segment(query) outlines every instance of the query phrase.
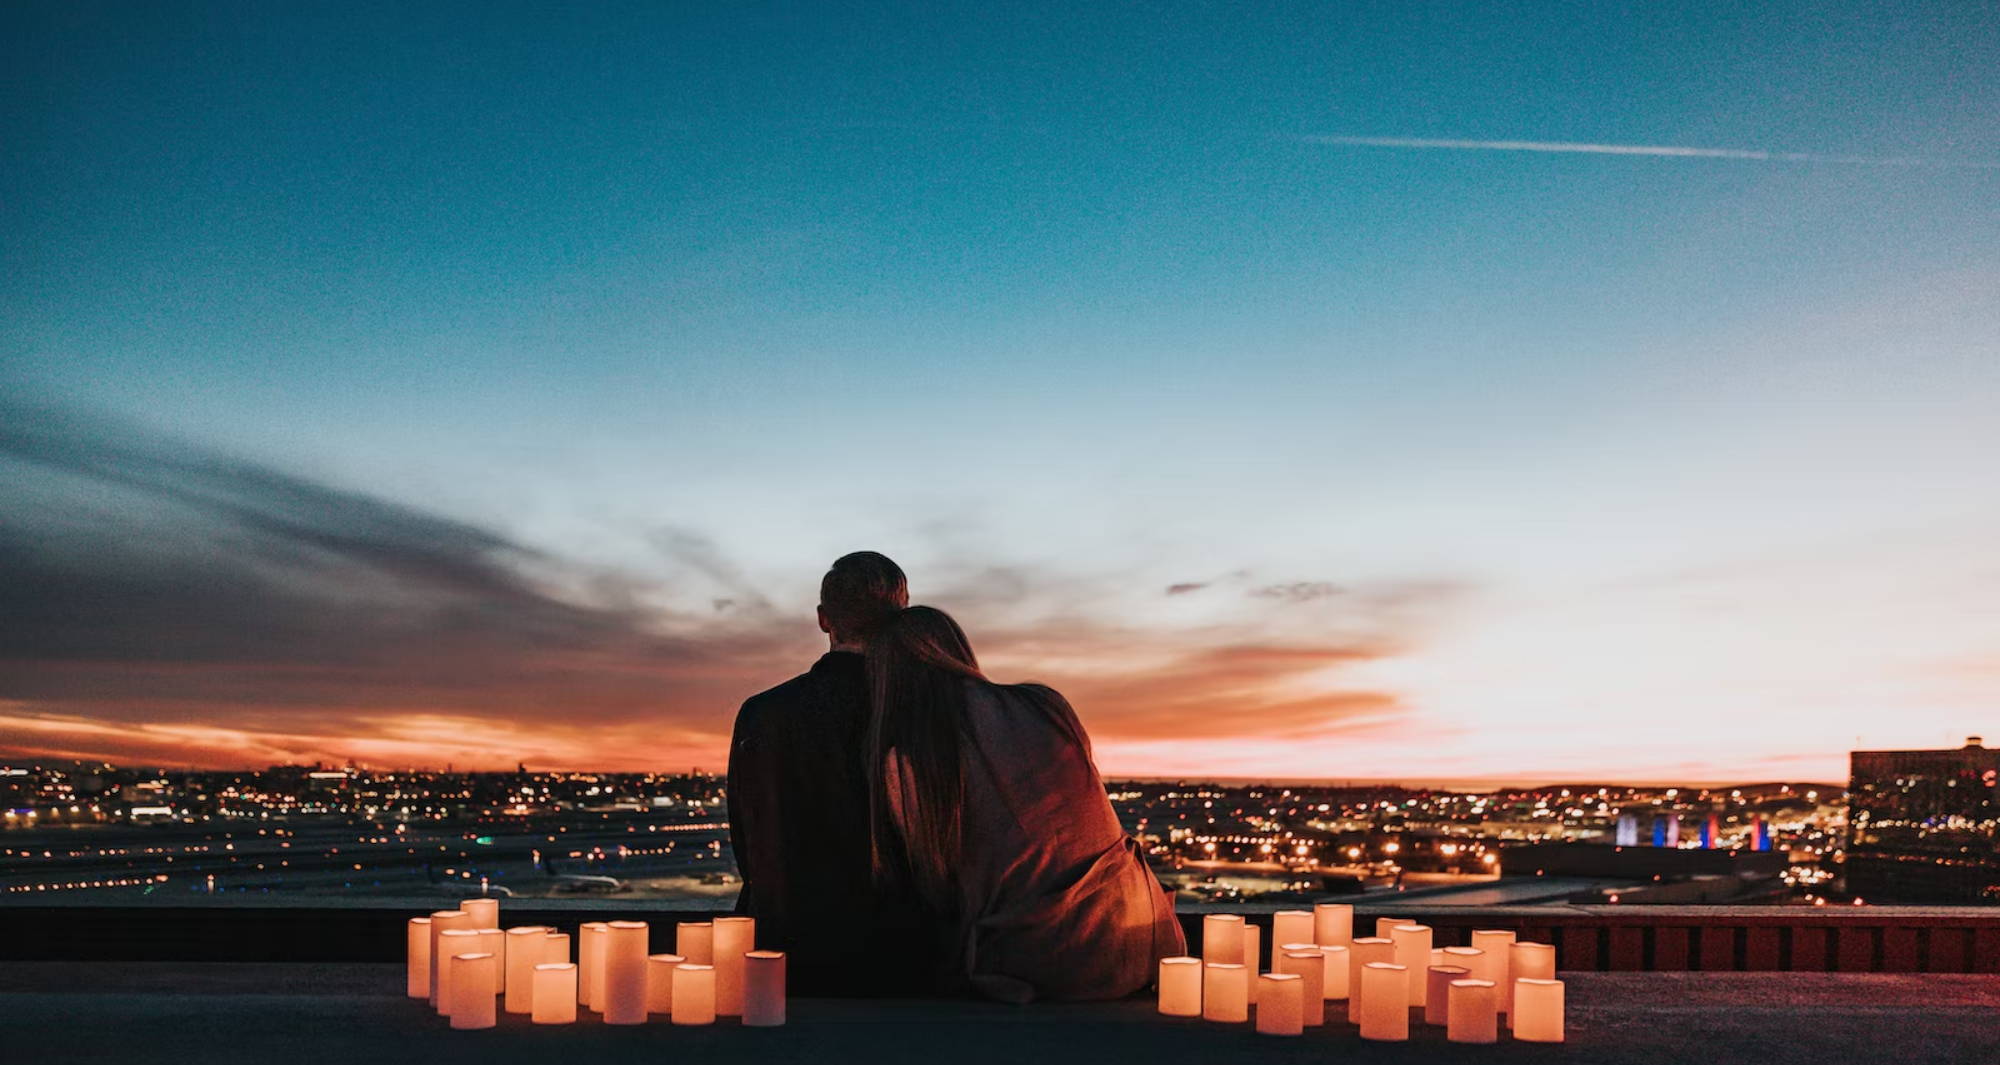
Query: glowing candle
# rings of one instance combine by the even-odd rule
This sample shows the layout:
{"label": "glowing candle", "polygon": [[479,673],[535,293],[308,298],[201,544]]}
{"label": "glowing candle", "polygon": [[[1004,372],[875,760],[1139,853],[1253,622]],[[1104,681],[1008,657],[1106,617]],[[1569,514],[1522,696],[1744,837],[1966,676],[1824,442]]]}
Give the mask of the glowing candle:
{"label": "glowing candle", "polygon": [[497,958],[491,953],[479,952],[454,955],[450,959],[452,971],[450,993],[451,997],[450,1026],[455,1029],[478,1029],[495,1027],[496,1022],[496,998],[490,989],[497,978],[492,972],[499,967]]}
{"label": "glowing candle", "polygon": [[1315,932],[1315,942],[1322,947],[1333,946],[1347,947],[1353,939],[1353,906],[1348,904],[1320,903],[1314,906]]}
{"label": "glowing candle", "polygon": [[1430,927],[1418,924],[1403,924],[1391,929],[1395,963],[1404,967],[1408,973],[1407,1006],[1420,1007],[1426,1004],[1427,988],[1425,973],[1430,964],[1433,936],[1433,931]]}
{"label": "glowing candle", "polygon": [[1349,946],[1337,945],[1333,946],[1322,946],[1320,950],[1324,959],[1324,972],[1322,988],[1323,998],[1328,1001],[1346,1000],[1350,993],[1350,983]]}
{"label": "glowing candle", "polygon": [[1375,934],[1376,938],[1392,939],[1392,929],[1399,925],[1406,925],[1416,923],[1410,919],[1391,917],[1377,918]]}
{"label": "glowing candle", "polygon": [[1448,1020],[1448,989],[1452,981],[1469,977],[1469,971],[1462,966],[1434,965],[1426,970],[1427,994],[1424,1009],[1424,1023],[1431,1025],[1446,1025]]}
{"label": "glowing candle", "polygon": [[440,983],[443,967],[441,960],[444,956],[440,951],[442,944],[441,936],[444,931],[456,928],[470,928],[470,915],[458,910],[432,912],[429,926],[431,939],[429,955],[433,963],[430,968],[430,976],[428,997],[430,1006],[437,1007],[441,1014],[445,1012],[439,1003]]}
{"label": "glowing candle", "polygon": [[1245,975],[1247,970],[1239,963],[1204,963],[1204,970],[1202,1015],[1206,1020],[1230,1023],[1240,1023],[1249,1019],[1248,1006],[1248,987]]}
{"label": "glowing candle", "polygon": [[1503,986],[1503,1012],[1508,1013],[1508,1027],[1514,1027],[1513,1012],[1519,981],[1524,978],[1552,980],[1555,974],[1555,954],[1553,946],[1547,944],[1516,942],[1509,947],[1509,983]]}
{"label": "glowing candle", "polygon": [[1392,963],[1375,962],[1364,965],[1361,976],[1362,980],[1360,1034],[1363,1039],[1383,1041],[1400,1041],[1409,1039],[1409,1009],[1407,1001],[1410,977],[1406,968]]}
{"label": "glowing candle", "polygon": [[459,954],[480,953],[477,949],[479,930],[471,928],[450,928],[439,934],[439,943],[434,958],[439,962],[432,967],[437,987],[436,996],[436,1012],[442,1016],[449,1016],[452,1006],[452,985],[455,975],[452,959]]}
{"label": "glowing candle", "polygon": [[1483,952],[1478,964],[1470,966],[1474,978],[1490,981],[1495,984],[1496,1009],[1504,1013],[1507,996],[1506,989],[1509,985],[1509,949],[1516,939],[1516,933],[1511,931],[1489,930],[1475,930],[1470,933],[1470,946]]}
{"label": "glowing candle", "polygon": [[1510,1025],[1517,1040],[1535,1042],[1559,1043],[1564,1041],[1564,985],[1560,980],[1522,977],[1516,979],[1514,1009],[1510,1016]]}
{"label": "glowing candle", "polygon": [[1232,914],[1208,914],[1203,917],[1202,958],[1204,962],[1214,964],[1241,964],[1243,952],[1243,938],[1245,923],[1241,916]]}
{"label": "glowing candle", "polygon": [[647,1009],[649,1014],[667,1014],[671,1012],[674,968],[686,961],[682,956],[675,954],[656,954],[648,957],[646,966],[647,978]]}
{"label": "glowing candle", "polygon": [[1315,930],[1315,919],[1312,911],[1300,910],[1278,911],[1273,917],[1271,942],[1275,945],[1314,942]]}
{"label": "glowing candle", "polygon": [[1459,979],[1449,984],[1447,1034],[1448,1041],[1462,1043],[1494,1043],[1497,1039],[1497,987],[1492,981],[1481,979]]}
{"label": "glowing candle", "polygon": [[[1353,940],[1348,955],[1349,966],[1348,981],[1348,1019],[1350,1023],[1361,1023],[1363,1002],[1366,991],[1362,983],[1362,976],[1366,966],[1376,963],[1393,963],[1394,949],[1392,941],[1377,937],[1364,937]],[[1400,998],[1407,1009],[1407,989]]]}
{"label": "glowing candle", "polygon": [[648,941],[648,926],[644,921],[609,921],[601,951],[600,964],[602,969],[600,1001],[605,1023],[616,1025],[644,1024],[647,1017],[647,984],[646,957]]}
{"label": "glowing candle", "polygon": [[1302,1021],[1303,979],[1295,973],[1268,973],[1258,976],[1255,1030],[1260,1034],[1275,1035],[1301,1035],[1303,1030]]}
{"label": "glowing candle", "polygon": [[1158,984],[1158,1008],[1160,1013],[1170,1016],[1193,1017],[1202,1015],[1202,964],[1199,958],[1182,956],[1161,959],[1159,963]]}
{"label": "glowing candle", "polygon": [[577,1014],[577,965],[565,961],[537,964],[533,971],[534,992],[531,1019],[534,1024],[567,1024],[575,1022]]}
{"label": "glowing candle", "polygon": [[786,1022],[786,956],[780,951],[749,951],[743,957],[742,1023],[747,1026],[780,1026]]}
{"label": "glowing candle", "polygon": [[1246,921],[1243,930],[1242,963],[1245,969],[1246,993],[1248,993],[1248,984],[1260,970],[1262,958],[1261,931],[1259,927]]}
{"label": "glowing candle", "polygon": [[1448,964],[1445,959],[1444,952],[1442,948],[1433,947],[1430,951],[1427,966],[1438,966]]}
{"label": "glowing candle", "polygon": [[1484,958],[1484,952],[1478,948],[1468,947],[1448,947],[1441,950],[1442,960],[1435,964],[1463,966],[1472,973],[1468,978],[1483,978],[1478,975],[1478,963],[1474,960]]}
{"label": "glowing candle", "polygon": [[1301,1006],[1302,1024],[1310,1027],[1324,1024],[1325,1004],[1323,989],[1326,965],[1324,956],[1316,946],[1296,943],[1285,946],[1274,956],[1273,969],[1277,972],[1297,975],[1302,979]]}
{"label": "glowing candle", "polygon": [[428,917],[410,918],[406,926],[406,995],[413,998],[427,998],[430,992],[431,948],[431,937],[430,926],[432,919]]}
{"label": "glowing candle", "polygon": [[498,918],[499,904],[498,899],[486,898],[476,898],[462,901],[457,908],[473,918],[470,927],[481,928],[499,928]]}
{"label": "glowing candle", "polygon": [[540,964],[557,964],[571,962],[570,943],[570,936],[566,933],[550,931],[541,942]]}
{"label": "glowing candle", "polygon": [[578,961],[579,1002],[591,1011],[601,1011],[602,948],[610,930],[607,922],[585,922],[579,926],[577,945]]}
{"label": "glowing candle", "polygon": [[744,956],[754,948],[754,919],[749,917],[719,917],[712,922],[712,964],[715,969],[716,997],[716,1013],[723,1016],[739,1016],[743,1011]]}
{"label": "glowing candle", "polygon": [[504,967],[506,971],[504,1008],[506,1012],[516,1014],[531,1013],[534,984],[532,976],[533,968],[543,960],[542,942],[549,931],[543,926],[527,926],[508,929],[505,935]]}
{"label": "glowing candle", "polygon": [[714,1007],[715,970],[711,965],[682,963],[674,969],[673,1000],[671,1006],[671,1022],[676,1025],[705,1025],[714,1023],[716,1015]]}
{"label": "glowing candle", "polygon": [[478,929],[477,951],[494,955],[492,992],[497,995],[504,991],[506,937],[504,932],[497,928],[482,927]]}
{"label": "glowing candle", "polygon": [[712,936],[713,926],[711,922],[680,922],[676,929],[676,947],[674,952],[688,959],[688,964],[707,965],[712,964]]}

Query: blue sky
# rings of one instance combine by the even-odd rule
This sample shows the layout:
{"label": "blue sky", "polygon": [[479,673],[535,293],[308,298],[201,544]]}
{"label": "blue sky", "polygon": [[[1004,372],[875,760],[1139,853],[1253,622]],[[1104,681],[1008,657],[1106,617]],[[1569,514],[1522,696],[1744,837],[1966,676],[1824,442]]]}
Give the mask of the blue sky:
{"label": "blue sky", "polygon": [[[116,569],[61,533],[91,528],[138,573],[227,566],[242,510],[188,512],[171,471],[192,466],[348,494],[487,560],[492,551],[550,602],[612,611],[630,630],[691,645],[749,634],[718,673],[650,644],[618,644],[661,672],[610,697],[602,722],[666,721],[658,759],[708,757],[736,699],[810,656],[812,580],[835,553],[877,546],[907,563],[917,595],[959,612],[1003,679],[1042,676],[1077,686],[1108,770],[1373,776],[1837,774],[1849,745],[1952,742],[2000,697],[1999,575],[1984,546],[2000,528],[1990,460],[2000,440],[2000,27],[1975,4],[879,6],[15,4],[2,16],[0,378],[30,430],[0,471],[21,571]],[[38,750],[98,751],[76,737],[106,722],[241,731],[282,754],[351,754],[345,735],[421,717],[436,728],[374,758],[427,757],[438,734],[491,735],[462,761],[559,736],[560,669],[537,706],[496,708],[471,681],[446,694],[368,649],[368,696],[230,672],[242,655],[133,667],[131,647],[53,640],[0,672],[0,698]],[[1749,149],[1861,160],[1836,162],[1358,146],[1328,136]],[[579,761],[607,752],[608,725],[563,739]],[[304,730],[281,707],[304,705],[334,725]],[[299,574],[264,568],[255,587],[293,589]],[[115,593],[55,583],[113,614]]]}

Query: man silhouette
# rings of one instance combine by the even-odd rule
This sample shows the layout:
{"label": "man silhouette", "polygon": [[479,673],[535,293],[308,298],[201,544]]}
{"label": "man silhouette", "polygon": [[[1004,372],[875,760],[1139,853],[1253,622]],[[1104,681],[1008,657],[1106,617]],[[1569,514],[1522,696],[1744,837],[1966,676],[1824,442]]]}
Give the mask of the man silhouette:
{"label": "man silhouette", "polygon": [[918,989],[927,970],[921,963],[912,911],[900,900],[882,897],[872,885],[869,780],[864,752],[870,717],[864,653],[870,634],[909,602],[905,575],[895,563],[879,553],[863,551],[837,558],[822,580],[818,614],[820,629],[829,636],[829,650],[807,672],[746,700],[736,718],[728,770],[728,808],[732,845],[743,884],[736,909],[757,918],[759,947],[788,951],[788,983],[801,993],[868,994]]}

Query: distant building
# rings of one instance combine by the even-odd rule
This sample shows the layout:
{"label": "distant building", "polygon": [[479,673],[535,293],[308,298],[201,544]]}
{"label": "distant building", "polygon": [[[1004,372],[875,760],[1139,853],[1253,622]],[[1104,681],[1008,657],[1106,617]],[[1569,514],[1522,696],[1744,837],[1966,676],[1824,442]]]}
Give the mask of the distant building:
{"label": "distant building", "polygon": [[1951,903],[2000,902],[2000,750],[1983,748],[1979,737],[1971,737],[1965,747],[1953,750],[1893,751],[1858,751],[1851,754],[1850,818],[1846,860],[1847,890],[1870,901]]}

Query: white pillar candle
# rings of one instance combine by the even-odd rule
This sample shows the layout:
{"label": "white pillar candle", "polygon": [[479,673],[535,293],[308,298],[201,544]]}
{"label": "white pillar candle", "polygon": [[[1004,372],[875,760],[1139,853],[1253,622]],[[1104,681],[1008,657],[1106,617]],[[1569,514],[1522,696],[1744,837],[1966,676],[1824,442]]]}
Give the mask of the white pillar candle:
{"label": "white pillar candle", "polygon": [[686,961],[682,956],[675,954],[655,954],[648,957],[646,966],[647,978],[647,1007],[649,1014],[667,1014],[671,1013],[673,978],[673,969]]}
{"label": "white pillar candle", "polygon": [[1323,998],[1328,1001],[1345,1001],[1350,995],[1350,968],[1349,961],[1350,947],[1342,945],[1320,947],[1324,962],[1324,972],[1322,988]]}
{"label": "white pillar candle", "polygon": [[478,929],[478,951],[492,954],[496,960],[493,969],[493,992],[497,995],[504,991],[506,937],[502,929],[482,927]]}
{"label": "white pillar candle", "polygon": [[648,943],[648,926],[645,922],[620,920],[608,923],[602,948],[600,1003],[605,1023],[617,1025],[643,1024],[647,1017],[647,983],[646,958]]}
{"label": "white pillar candle", "polygon": [[555,964],[568,963],[572,961],[570,950],[570,935],[551,931],[541,941],[541,951],[538,964]]}
{"label": "white pillar candle", "polygon": [[1190,956],[1162,958],[1159,963],[1158,982],[1158,1011],[1167,1016],[1194,1017],[1202,1015],[1202,988],[1203,972],[1201,960]]}
{"label": "white pillar candle", "polygon": [[1321,946],[1348,946],[1353,938],[1353,906],[1348,904],[1320,903],[1314,906],[1315,930],[1315,942]]}
{"label": "white pillar candle", "polygon": [[431,965],[428,997],[430,1006],[437,1007],[440,1013],[445,1012],[439,1003],[439,986],[443,967],[441,960],[444,956],[441,952],[442,941],[441,936],[444,931],[456,928],[471,928],[470,915],[458,910],[432,912],[429,926],[430,932],[430,951]]}
{"label": "white pillar candle", "polygon": [[473,920],[471,927],[480,928],[499,928],[499,903],[497,899],[489,898],[476,898],[462,901],[458,906],[459,910],[470,915]]}
{"label": "white pillar candle", "polygon": [[754,948],[754,918],[733,916],[716,918],[712,924],[712,963],[716,972],[716,1013],[722,1016],[740,1016],[743,1011],[744,956]]}
{"label": "white pillar candle", "polygon": [[1441,950],[1442,959],[1435,964],[1462,966],[1469,970],[1468,978],[1483,979],[1479,974],[1481,970],[1479,959],[1483,959],[1485,951],[1472,947],[1448,947]]}
{"label": "white pillar candle", "polygon": [[524,926],[506,930],[505,939],[504,967],[506,971],[504,1008],[505,1012],[516,1014],[531,1013],[534,984],[532,977],[533,968],[543,960],[543,942],[549,930],[541,926]]}
{"label": "white pillar candle", "polygon": [[674,1025],[708,1025],[714,1022],[716,1015],[714,1007],[714,967],[704,964],[683,963],[675,967],[671,1021]]}
{"label": "white pillar candle", "polygon": [[1495,984],[1496,1009],[1504,1013],[1506,998],[1506,989],[1509,985],[1509,949],[1516,939],[1516,932],[1500,930],[1475,930],[1470,933],[1470,947],[1483,951],[1478,965],[1470,966],[1474,978],[1490,981]]}
{"label": "white pillar candle", "polygon": [[1258,976],[1255,1032],[1270,1035],[1301,1035],[1303,1030],[1302,1011],[1304,984],[1302,977],[1291,973],[1267,973]]}
{"label": "white pillar candle", "polygon": [[1409,1039],[1409,1015],[1408,998],[1409,973],[1405,967],[1391,963],[1376,962],[1365,965],[1362,971],[1360,1034],[1363,1039],[1383,1041],[1400,1041]]}
{"label": "white pillar candle", "polygon": [[434,964],[433,970],[436,986],[436,1012],[441,1016],[450,1016],[453,999],[453,982],[456,976],[451,958],[460,954],[480,953],[478,946],[479,930],[471,928],[451,928],[439,934],[439,942],[434,957],[438,964]]}
{"label": "white pillar candle", "polygon": [[1316,946],[1304,944],[1290,944],[1273,957],[1273,968],[1276,972],[1293,974],[1301,977],[1303,990],[1301,991],[1302,1023],[1307,1026],[1318,1026],[1325,1023],[1325,1002],[1323,990],[1325,969],[1325,957]]}
{"label": "white pillar candle", "polygon": [[1203,917],[1202,960],[1207,963],[1220,964],[1241,964],[1243,951],[1243,931],[1245,923],[1241,915],[1227,914],[1208,914]]}
{"label": "white pillar candle", "polygon": [[1550,944],[1516,942],[1509,947],[1509,984],[1502,989],[1503,1012],[1508,1013],[1508,1027],[1514,1027],[1514,1002],[1520,979],[1552,980],[1555,976],[1555,951]]}
{"label": "white pillar candle", "polygon": [[1431,949],[1427,966],[1438,966],[1448,964],[1445,958],[1443,949],[1435,946]]}
{"label": "white pillar candle", "polygon": [[1249,1019],[1245,967],[1236,963],[1204,963],[1204,970],[1202,1016],[1207,1020],[1228,1023],[1240,1023]]}
{"label": "white pillar candle", "polygon": [[533,971],[534,992],[531,1019],[534,1024],[567,1024],[575,1022],[577,1014],[577,966],[566,961],[537,964]]}
{"label": "white pillar candle", "polygon": [[1315,930],[1314,913],[1304,910],[1284,910],[1273,915],[1271,941],[1274,946],[1293,943],[1314,942]]}
{"label": "white pillar candle", "polygon": [[1492,1043],[1497,1041],[1497,987],[1492,981],[1481,979],[1459,979],[1449,985],[1447,1033],[1447,1041],[1461,1043]]}
{"label": "white pillar candle", "polygon": [[1414,924],[1413,920],[1405,918],[1389,917],[1381,917],[1376,919],[1375,934],[1376,938],[1392,939],[1392,929],[1399,925]]}
{"label": "white pillar candle", "polygon": [[742,1022],[745,1026],[780,1026],[786,1022],[786,957],[784,953],[773,951],[750,951],[743,957]]}
{"label": "white pillar candle", "polygon": [[[1364,937],[1353,940],[1348,955],[1349,966],[1348,981],[1348,1019],[1350,1023],[1361,1023],[1363,1001],[1366,991],[1362,983],[1362,974],[1367,965],[1375,963],[1393,963],[1394,953],[1393,943],[1386,938]],[[1404,1004],[1407,1009],[1407,990],[1402,997]]]}
{"label": "white pillar candle", "polygon": [[1412,923],[1399,925],[1392,929],[1392,942],[1394,946],[1394,962],[1406,968],[1410,980],[1407,1005],[1417,1008],[1425,1005],[1427,992],[1426,971],[1431,963],[1433,930],[1427,926]]}
{"label": "white pillar candle", "polygon": [[406,926],[406,995],[413,998],[428,998],[430,991],[431,947],[430,926],[432,919],[428,917],[410,918]]}
{"label": "white pillar candle", "polygon": [[1242,964],[1245,968],[1246,982],[1253,980],[1256,974],[1261,971],[1262,956],[1261,929],[1257,926],[1246,921],[1243,928]]}
{"label": "white pillar candle", "polygon": [[688,959],[687,964],[708,965],[712,964],[712,922],[682,922],[677,924],[675,953]]}
{"label": "white pillar candle", "polygon": [[1517,1040],[1535,1042],[1559,1043],[1564,1041],[1564,984],[1560,980],[1522,977],[1516,979],[1514,1009],[1510,1016],[1510,1025]]}
{"label": "white pillar candle", "polygon": [[1462,966],[1434,965],[1426,970],[1427,992],[1423,1015],[1425,1024],[1443,1026],[1448,1022],[1448,987],[1454,980],[1468,978],[1470,972]]}
{"label": "white pillar candle", "polygon": [[608,922],[585,922],[579,926],[577,943],[578,963],[579,1002],[591,1011],[601,1011],[602,950],[609,931]]}
{"label": "white pillar candle", "polygon": [[479,952],[452,955],[450,1026],[455,1029],[478,1029],[495,1027],[496,1021],[496,997],[490,990],[496,979],[492,972],[499,967],[499,959],[491,953]]}

